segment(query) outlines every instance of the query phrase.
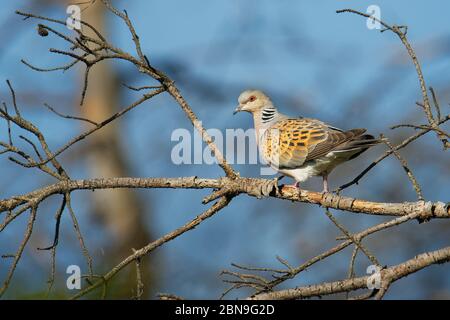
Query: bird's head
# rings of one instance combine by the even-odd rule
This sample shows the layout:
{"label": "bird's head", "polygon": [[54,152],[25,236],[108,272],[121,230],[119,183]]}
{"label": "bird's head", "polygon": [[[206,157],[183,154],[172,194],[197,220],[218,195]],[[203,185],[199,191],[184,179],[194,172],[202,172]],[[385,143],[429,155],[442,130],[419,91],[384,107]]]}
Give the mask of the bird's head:
{"label": "bird's head", "polygon": [[234,114],[241,111],[245,111],[253,113],[263,109],[268,105],[272,105],[270,98],[261,91],[257,90],[247,90],[242,92],[239,96],[238,100],[239,104],[235,109]]}

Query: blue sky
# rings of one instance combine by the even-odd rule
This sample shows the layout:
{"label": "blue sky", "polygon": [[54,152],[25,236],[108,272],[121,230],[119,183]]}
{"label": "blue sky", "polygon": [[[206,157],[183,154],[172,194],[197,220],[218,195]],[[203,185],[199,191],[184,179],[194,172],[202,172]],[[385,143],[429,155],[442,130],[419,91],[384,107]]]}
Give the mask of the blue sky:
{"label": "blue sky", "polygon": [[[147,1],[133,0],[116,6],[126,8],[140,35],[143,49],[156,67],[179,65],[178,70],[167,70],[207,128],[251,128],[252,122],[248,115],[231,116],[240,91],[251,87],[264,89],[283,113],[316,117],[342,128],[365,127],[375,134],[384,132],[397,141],[407,136],[410,131],[393,134],[388,127],[407,121],[425,122],[423,114],[414,104],[421,96],[413,66],[395,34],[368,29],[364,18],[349,14],[335,14],[336,9],[349,8],[364,11],[372,3],[381,7],[381,18],[389,23],[409,26],[408,36],[420,59],[426,79],[434,86],[444,104],[450,101],[449,79],[450,71],[450,31],[448,21],[449,1],[267,1]],[[160,290],[194,298],[218,297],[225,288],[217,274],[232,262],[262,266],[277,266],[275,256],[279,255],[296,265],[334,245],[337,232],[319,208],[271,199],[257,200],[241,195],[228,207],[195,230],[164,246],[158,253],[164,271]],[[0,81],[11,79],[25,106],[27,115],[43,128],[53,148],[57,148],[80,130],[77,124],[64,122],[45,111],[40,105],[49,99],[62,109],[77,112],[75,102],[78,98],[77,72],[42,74],[31,71],[19,62],[22,57],[45,68],[60,63],[65,59],[48,53],[48,48],[62,46],[61,40],[37,37],[34,25],[28,21],[18,24],[18,35],[11,40],[11,45],[0,47]],[[175,166],[170,162],[171,132],[178,128],[191,128],[178,107],[166,95],[154,99],[125,117],[122,125],[133,176],[188,176],[217,177],[223,175],[218,167],[205,165]],[[375,250],[385,264],[395,264],[424,251],[448,245],[448,222],[434,221],[426,225],[408,224],[369,241],[367,245]],[[153,213],[147,223],[160,235],[179,226],[205,209],[201,202],[207,191],[153,190],[139,192]],[[449,162],[434,135],[430,135],[404,152],[423,186],[427,200],[448,200]],[[374,200],[414,201],[415,196],[395,159],[389,159],[370,173],[362,184],[347,191],[348,195]],[[420,291],[422,283],[436,279],[438,273],[449,274],[449,265],[431,268],[394,285],[387,298],[430,298],[430,291]],[[344,277],[351,251],[347,251],[311,269],[287,285],[298,285]],[[1,158],[0,176],[7,177],[9,188],[1,189],[1,197],[27,191],[48,181],[43,179],[30,182],[25,175]],[[384,151],[379,146],[331,177],[334,186],[347,181]],[[101,249],[104,234],[90,229],[89,208],[81,199],[77,207],[82,225],[95,252]],[[129,51],[133,50],[131,39],[123,24],[111,16],[109,35],[113,42]],[[351,214],[336,213],[337,217],[355,231],[382,221],[376,217],[357,217]],[[0,15],[0,22],[9,21],[14,10],[29,7],[29,1],[5,2]],[[61,265],[81,261],[68,237],[60,256]],[[148,80],[135,75],[129,64],[116,63],[118,71],[137,85],[148,84]],[[47,270],[41,258],[26,258],[23,263],[35,265],[37,274],[46,274]],[[237,165],[242,175],[259,176],[259,166]],[[450,284],[447,278],[433,285],[434,291],[450,294]],[[70,165],[73,176],[81,179],[87,174],[83,165]],[[64,17],[64,8],[55,6],[42,12],[53,17]],[[13,229],[0,237],[10,248],[15,233]],[[390,181],[404,181],[405,190],[389,190]],[[136,98],[131,93],[123,92],[123,106]],[[360,255],[358,271],[363,274],[368,262]],[[319,190],[320,180],[312,180],[305,187]],[[22,266],[17,277],[23,279],[27,277]],[[0,92],[7,101],[6,87],[2,85]],[[66,232],[70,232],[69,220],[63,220]],[[45,281],[30,280],[37,288]],[[202,90],[193,85],[194,79],[202,85]],[[5,129],[3,122],[0,126],[2,137]],[[420,148],[427,148],[429,154],[423,154]],[[386,244],[386,238],[399,246]],[[4,267],[0,263],[0,275],[4,274]],[[75,197],[85,199],[81,193]]]}

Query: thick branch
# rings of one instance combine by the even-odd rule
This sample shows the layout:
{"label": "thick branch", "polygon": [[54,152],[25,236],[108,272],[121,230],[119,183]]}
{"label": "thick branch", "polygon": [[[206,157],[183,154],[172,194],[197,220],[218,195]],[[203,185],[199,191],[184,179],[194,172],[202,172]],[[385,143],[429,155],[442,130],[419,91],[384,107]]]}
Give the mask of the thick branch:
{"label": "thick branch", "polygon": [[[370,276],[361,277],[313,285],[291,289],[281,290],[257,295],[251,298],[256,300],[279,299],[296,299],[327,295],[352,291],[359,289],[367,288],[367,283]],[[381,270],[381,284],[387,286],[396,281],[402,278],[418,271],[433,264],[447,263],[450,259],[450,247],[446,247],[438,250],[421,254],[403,263]]]}
{"label": "thick branch", "polygon": [[203,188],[218,189],[226,189],[228,194],[247,194],[254,197],[270,196],[281,199],[320,205],[325,207],[359,213],[365,213],[375,215],[401,216],[417,212],[422,219],[439,218],[450,218],[450,205],[440,202],[426,202],[422,201],[398,203],[390,203],[376,202],[324,193],[302,190],[287,186],[279,189],[273,180],[240,177],[233,179],[225,177],[217,179],[208,179],[193,177],[183,177],[179,178],[109,178],[61,181],[26,194],[0,201],[0,212],[12,210],[30,201],[38,203],[55,194],[63,194],[77,190],[88,190],[122,188],[166,188],[199,189]]}

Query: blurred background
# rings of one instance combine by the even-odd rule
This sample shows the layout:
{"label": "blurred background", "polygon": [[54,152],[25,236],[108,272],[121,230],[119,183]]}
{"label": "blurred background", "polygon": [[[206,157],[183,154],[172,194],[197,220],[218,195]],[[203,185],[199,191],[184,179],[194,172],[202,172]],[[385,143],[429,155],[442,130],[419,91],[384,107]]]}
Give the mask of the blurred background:
{"label": "blurred background", "polygon": [[[409,26],[408,36],[422,64],[425,80],[436,90],[444,114],[448,114],[450,98],[450,28],[448,22],[449,2],[444,0],[424,1],[319,1],[220,0],[202,1],[133,1],[114,1],[118,8],[127,10],[141,39],[143,49],[155,67],[164,71],[174,80],[206,128],[252,128],[253,122],[248,114],[232,115],[239,93],[246,88],[264,89],[282,112],[295,116],[315,117],[344,129],[366,127],[374,136],[383,133],[396,144],[415,132],[411,129],[389,130],[392,125],[403,123],[426,124],[423,112],[415,104],[421,97],[415,70],[400,40],[392,33],[368,29],[364,18],[348,14],[335,14],[336,9],[351,8],[364,12],[372,4],[381,7],[381,18],[389,23]],[[190,298],[218,298],[227,287],[218,274],[232,262],[261,267],[281,267],[275,256],[279,255],[295,266],[334,246],[339,232],[318,206],[271,199],[258,200],[241,195],[218,214],[195,229],[164,245],[144,260],[146,298],[155,298],[157,292],[167,292]],[[13,12],[19,10],[65,20],[68,2],[61,0],[2,1],[0,17],[0,99],[9,103],[11,99],[5,79],[11,80],[24,116],[39,126],[54,151],[88,127],[82,124],[60,118],[43,107],[45,102],[61,112],[97,120],[105,118],[138,98],[138,94],[123,87],[121,83],[137,86],[154,84],[125,62],[100,63],[92,70],[85,106],[79,106],[84,65],[66,72],[42,73],[32,71],[19,61],[23,58],[39,67],[51,67],[67,62],[66,58],[48,53],[48,48],[66,48],[65,43],[53,36],[42,38],[36,34],[36,21],[24,21]],[[224,174],[217,165],[174,165],[171,160],[171,133],[178,128],[193,130],[181,110],[166,93],[145,103],[115,123],[76,145],[59,158],[72,178],[123,176],[164,177],[193,176],[218,177]],[[73,203],[88,248],[93,256],[95,273],[103,274],[137,248],[178,227],[205,209],[200,201],[210,190],[121,190],[72,193]],[[50,252],[35,250],[51,244],[54,234],[54,215],[61,199],[54,197],[40,206],[35,229],[5,298],[44,298],[50,269]],[[383,265],[397,264],[420,253],[450,245],[450,221],[434,220],[420,225],[415,221],[374,235],[364,242]],[[428,134],[401,151],[415,174],[428,201],[449,201],[450,161],[435,134]],[[416,195],[397,159],[391,157],[372,170],[358,185],[345,190],[344,195],[382,202],[415,201]],[[384,298],[390,299],[425,299],[450,298],[450,264],[429,267],[393,284]],[[87,270],[69,215],[65,213],[62,219],[55,286],[49,298],[62,298],[72,294],[65,286],[67,265],[76,264]],[[3,156],[0,160],[0,199],[27,192],[55,181],[31,169],[19,167]],[[352,249],[347,248],[281,285],[278,289],[346,278]],[[121,21],[97,4],[82,12],[82,18],[94,24],[117,46],[134,53],[130,35]],[[342,165],[329,177],[332,188],[349,181],[386,150],[386,146],[379,146],[365,153],[355,161]],[[14,252],[22,239],[27,218],[24,214],[0,235],[0,254]],[[110,283],[107,298],[130,298],[135,287],[132,265]],[[386,219],[335,211],[335,216],[351,231],[359,231]],[[260,165],[234,165],[242,176],[259,177]],[[357,254],[356,275],[363,275],[370,263],[364,255]],[[12,260],[0,258],[0,278],[4,279]],[[302,186],[321,191],[321,180],[313,178]],[[227,298],[245,297],[251,291],[232,291]],[[7,139],[5,121],[0,123],[0,139]],[[13,133],[16,137],[23,132],[14,127]],[[96,291],[89,298],[100,297]]]}

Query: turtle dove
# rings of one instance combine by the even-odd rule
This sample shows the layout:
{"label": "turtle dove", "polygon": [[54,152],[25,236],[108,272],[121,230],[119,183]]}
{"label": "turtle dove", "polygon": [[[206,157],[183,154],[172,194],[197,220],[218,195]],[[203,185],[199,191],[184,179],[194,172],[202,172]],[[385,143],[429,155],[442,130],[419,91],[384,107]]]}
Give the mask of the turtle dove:
{"label": "turtle dove", "polygon": [[283,175],[290,176],[296,181],[295,186],[299,188],[299,184],[312,176],[323,176],[323,192],[329,192],[328,183],[328,175],[339,164],[355,158],[372,146],[377,144],[381,141],[366,133],[366,129],[353,129],[346,131],[336,128],[318,120],[309,118],[294,118],[281,114],[273,104],[269,97],[259,90],[246,90],[240,94],[238,100],[239,104],[234,113],[245,111],[253,114],[254,124],[258,147],[263,159],[274,169]]}

